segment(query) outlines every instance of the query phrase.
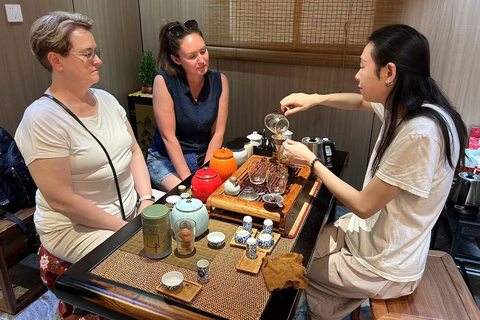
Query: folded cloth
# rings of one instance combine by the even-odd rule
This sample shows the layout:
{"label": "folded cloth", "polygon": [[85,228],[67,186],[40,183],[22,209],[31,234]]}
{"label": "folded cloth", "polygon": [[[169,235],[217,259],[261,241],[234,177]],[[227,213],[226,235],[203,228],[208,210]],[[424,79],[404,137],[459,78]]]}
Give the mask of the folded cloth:
{"label": "folded cloth", "polygon": [[308,279],[305,277],[306,271],[305,267],[302,265],[303,257],[302,255],[295,253],[280,253],[273,258],[265,257],[262,266],[262,270],[266,285],[269,291],[280,290],[293,286],[296,290],[300,288],[305,289],[308,283]]}

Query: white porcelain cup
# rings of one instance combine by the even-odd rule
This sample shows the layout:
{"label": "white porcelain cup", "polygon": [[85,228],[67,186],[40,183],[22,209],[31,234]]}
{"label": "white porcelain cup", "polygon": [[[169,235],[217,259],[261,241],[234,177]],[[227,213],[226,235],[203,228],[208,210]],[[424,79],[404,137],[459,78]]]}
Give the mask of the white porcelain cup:
{"label": "white porcelain cup", "polygon": [[249,231],[247,232],[252,233],[252,217],[250,216],[245,216],[243,219],[243,229]]}
{"label": "white porcelain cup", "polygon": [[263,223],[263,232],[264,234],[268,234],[273,235],[273,221],[270,219],[265,219]]}
{"label": "white porcelain cup", "polygon": [[209,261],[205,259],[200,259],[202,260],[197,261],[197,271],[199,279],[199,281],[204,282],[208,281],[209,277]]}
{"label": "white porcelain cup", "polygon": [[246,257],[249,259],[256,259],[257,257],[257,242],[255,238],[251,237],[252,238],[247,239],[246,244]]}

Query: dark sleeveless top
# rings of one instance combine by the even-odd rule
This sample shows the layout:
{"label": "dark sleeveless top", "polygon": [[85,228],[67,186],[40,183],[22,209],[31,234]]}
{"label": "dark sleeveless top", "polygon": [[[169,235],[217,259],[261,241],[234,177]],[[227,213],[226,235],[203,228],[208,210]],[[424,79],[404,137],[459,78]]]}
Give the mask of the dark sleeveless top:
{"label": "dark sleeveless top", "polygon": [[[175,77],[170,77],[164,72],[158,72],[164,79],[168,90],[174,103],[174,107],[176,123],[176,136],[184,154],[191,153],[199,154],[207,151],[211,137],[210,130],[217,117],[219,106],[219,100],[222,90],[221,74],[218,72],[207,71],[205,75],[205,80],[204,85],[198,97],[197,102],[193,97],[189,85],[185,76]],[[153,149],[164,156],[168,157],[167,150],[157,127],[155,130]]]}

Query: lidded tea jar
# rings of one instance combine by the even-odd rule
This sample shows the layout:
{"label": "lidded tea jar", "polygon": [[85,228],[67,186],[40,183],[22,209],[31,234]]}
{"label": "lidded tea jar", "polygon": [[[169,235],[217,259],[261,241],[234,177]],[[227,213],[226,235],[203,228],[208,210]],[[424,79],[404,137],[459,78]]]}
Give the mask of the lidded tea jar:
{"label": "lidded tea jar", "polygon": [[226,148],[231,151],[232,151],[234,159],[235,158],[236,159],[237,167],[238,168],[247,160],[248,154],[244,147],[244,145],[242,142],[233,140],[226,143]]}
{"label": "lidded tea jar", "polygon": [[234,141],[238,141],[242,143],[243,143],[244,147],[247,152],[247,159],[251,157],[253,154],[253,145],[250,139],[249,139],[245,137],[237,137],[239,138],[235,138]]}
{"label": "lidded tea jar", "polygon": [[170,228],[169,209],[166,205],[160,204],[154,204],[142,210],[141,216],[145,253],[147,257],[154,259],[158,259],[166,257],[172,252],[171,245]]}
{"label": "lidded tea jar", "polygon": [[224,148],[219,149],[213,152],[213,156],[210,161],[210,167],[216,170],[222,179],[222,183],[226,181],[237,169],[237,164],[236,160],[233,156],[233,152]]}
{"label": "lidded tea jar", "polygon": [[194,197],[204,202],[206,202],[208,198],[222,183],[221,177],[220,177],[215,169],[207,167],[204,167],[197,170],[191,182],[192,188],[192,192]]}
{"label": "lidded tea jar", "polygon": [[172,211],[172,222],[171,220],[172,227],[175,223],[175,222],[181,219],[190,219],[195,221],[196,225],[196,231],[195,233],[197,237],[202,235],[203,233],[207,231],[209,223],[209,216],[206,208],[200,199],[191,198],[188,193],[181,194],[182,199],[176,204]]}

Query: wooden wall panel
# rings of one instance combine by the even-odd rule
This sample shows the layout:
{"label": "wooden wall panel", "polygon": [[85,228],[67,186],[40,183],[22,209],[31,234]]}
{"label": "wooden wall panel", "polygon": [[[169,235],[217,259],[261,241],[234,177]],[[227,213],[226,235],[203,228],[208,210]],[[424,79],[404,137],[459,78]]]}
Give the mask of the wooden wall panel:
{"label": "wooden wall panel", "polygon": [[469,130],[472,125],[480,126],[480,95],[479,91],[480,75],[480,21],[478,17],[480,10],[480,0],[459,0],[455,1],[447,0],[428,0],[422,1],[406,0],[402,22],[412,26],[424,34],[429,39],[431,54],[431,75],[438,83],[461,114]]}
{"label": "wooden wall panel", "polygon": [[[13,1],[7,0],[0,0],[0,45],[0,125],[13,135],[20,121],[27,106],[39,97],[47,88],[51,82],[51,78],[49,72],[41,66],[30,50],[28,40],[28,35],[32,24],[36,19],[53,10],[61,10],[72,11],[72,4],[71,0],[17,0]],[[11,23],[7,22],[4,5],[13,3],[20,4],[24,21],[20,23]]]}
{"label": "wooden wall panel", "polygon": [[160,27],[167,21],[178,21],[183,22],[192,19],[196,20],[199,24],[200,29],[203,29],[204,23],[204,13],[203,0],[139,0],[142,28],[143,42],[144,50],[155,50],[158,54],[158,38]]}
{"label": "wooden wall panel", "polygon": [[[219,60],[219,70],[225,74],[229,80],[230,88],[230,96],[229,115],[225,137],[225,142],[237,137],[246,135],[254,130],[261,132],[265,127],[263,123],[265,115],[279,108],[281,99],[292,92],[321,93],[326,93],[343,91],[348,92],[358,92],[357,84],[353,77],[357,70],[322,67],[301,66],[232,60]],[[368,158],[368,151],[373,117],[373,113],[347,111],[335,109],[323,106],[319,106],[302,113],[289,117],[291,130],[294,134],[294,140],[298,141],[307,136],[327,137],[336,143],[336,149],[350,151],[350,164],[344,175],[344,179],[355,187],[359,189],[362,185]]]}
{"label": "wooden wall panel", "polygon": [[142,47],[138,6],[138,2],[133,0],[98,0],[94,1],[82,0],[74,0],[75,11],[84,14],[95,21],[92,31],[97,44],[101,51],[101,58],[103,62],[100,68],[100,81],[93,86],[107,91],[114,95],[125,109],[127,108],[127,95],[132,92],[140,90],[141,84],[138,77],[140,59],[142,54]]}

